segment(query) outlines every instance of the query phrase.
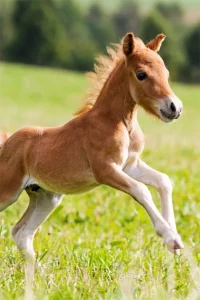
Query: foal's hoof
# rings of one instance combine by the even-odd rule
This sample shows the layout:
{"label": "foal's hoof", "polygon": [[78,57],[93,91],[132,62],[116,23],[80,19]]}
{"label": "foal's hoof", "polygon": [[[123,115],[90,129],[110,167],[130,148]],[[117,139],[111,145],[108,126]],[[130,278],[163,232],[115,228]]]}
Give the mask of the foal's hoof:
{"label": "foal's hoof", "polygon": [[180,238],[181,237],[174,239],[170,239],[167,243],[167,247],[169,251],[176,255],[180,255],[180,249],[183,249],[184,247],[184,246]]}

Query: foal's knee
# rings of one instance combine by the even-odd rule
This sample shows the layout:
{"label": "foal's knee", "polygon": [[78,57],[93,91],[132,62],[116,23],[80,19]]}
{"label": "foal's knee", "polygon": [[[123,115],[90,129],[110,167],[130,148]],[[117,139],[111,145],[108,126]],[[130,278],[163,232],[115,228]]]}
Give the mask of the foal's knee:
{"label": "foal's knee", "polygon": [[166,192],[172,192],[173,188],[172,182],[171,181],[168,175],[161,173],[159,179],[159,184],[158,188],[160,192],[168,193]]}
{"label": "foal's knee", "polygon": [[134,198],[142,205],[145,205],[147,203],[151,203],[152,201],[152,197],[150,192],[148,188],[143,184],[139,182],[137,184],[137,192],[133,193]]}

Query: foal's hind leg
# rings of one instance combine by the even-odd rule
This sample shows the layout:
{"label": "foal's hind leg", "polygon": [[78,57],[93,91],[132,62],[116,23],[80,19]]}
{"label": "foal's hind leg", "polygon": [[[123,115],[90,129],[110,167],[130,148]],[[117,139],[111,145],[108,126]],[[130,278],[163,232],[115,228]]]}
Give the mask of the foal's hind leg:
{"label": "foal's hind leg", "polygon": [[22,253],[26,259],[26,265],[25,272],[27,285],[28,289],[31,288],[33,282],[34,276],[35,252],[33,246],[33,241],[34,235],[37,229],[47,218],[52,212],[60,203],[63,196],[58,194],[53,193],[42,189],[34,185],[27,188],[26,190],[29,196],[30,202],[28,207],[26,211],[20,220],[15,226],[12,231],[13,237],[16,243],[18,248]]}

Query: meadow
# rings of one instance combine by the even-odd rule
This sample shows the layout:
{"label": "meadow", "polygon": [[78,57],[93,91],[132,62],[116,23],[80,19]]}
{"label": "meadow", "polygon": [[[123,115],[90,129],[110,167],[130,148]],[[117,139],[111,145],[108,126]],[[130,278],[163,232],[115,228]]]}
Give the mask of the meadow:
{"label": "meadow", "polygon": [[[200,87],[173,83],[173,88],[178,97],[184,102],[184,112],[180,119],[170,124],[165,124],[153,118],[140,110],[139,115],[140,123],[146,137],[146,146],[141,158],[151,166],[169,175],[173,182],[174,186],[173,198],[178,230],[186,246],[179,257],[175,257],[168,252],[161,239],[157,237],[153,229],[149,218],[142,208],[129,196],[111,188],[103,186],[85,194],[65,197],[62,203],[54,212],[38,231],[35,238],[35,247],[37,254],[37,269],[36,280],[34,288],[36,299],[42,300],[93,299],[140,299],[144,300],[167,299],[200,299],[200,276],[198,267],[200,262]],[[0,129],[11,133],[20,128],[27,125],[55,126],[63,124],[72,118],[72,114],[81,104],[85,97],[88,84],[83,74],[59,70],[0,63]],[[23,269],[24,263],[11,237],[11,230],[24,211],[28,203],[28,196],[24,192],[16,203],[0,214],[0,299],[23,299],[24,279]],[[155,191],[151,188],[152,195],[156,203],[160,208],[159,198]]]}

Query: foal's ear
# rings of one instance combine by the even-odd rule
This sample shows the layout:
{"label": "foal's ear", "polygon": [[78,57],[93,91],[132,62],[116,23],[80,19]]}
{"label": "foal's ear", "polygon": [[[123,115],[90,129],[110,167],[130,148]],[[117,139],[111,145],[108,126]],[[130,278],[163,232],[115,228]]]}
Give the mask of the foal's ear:
{"label": "foal's ear", "polygon": [[135,45],[134,37],[133,33],[127,33],[124,38],[123,41],[123,50],[124,54],[128,57],[132,54],[133,54],[133,49],[134,51]]}
{"label": "foal's ear", "polygon": [[159,34],[152,40],[147,44],[146,43],[146,47],[156,52],[158,52],[160,50],[162,43],[166,37],[165,35],[161,33],[162,34]]}

